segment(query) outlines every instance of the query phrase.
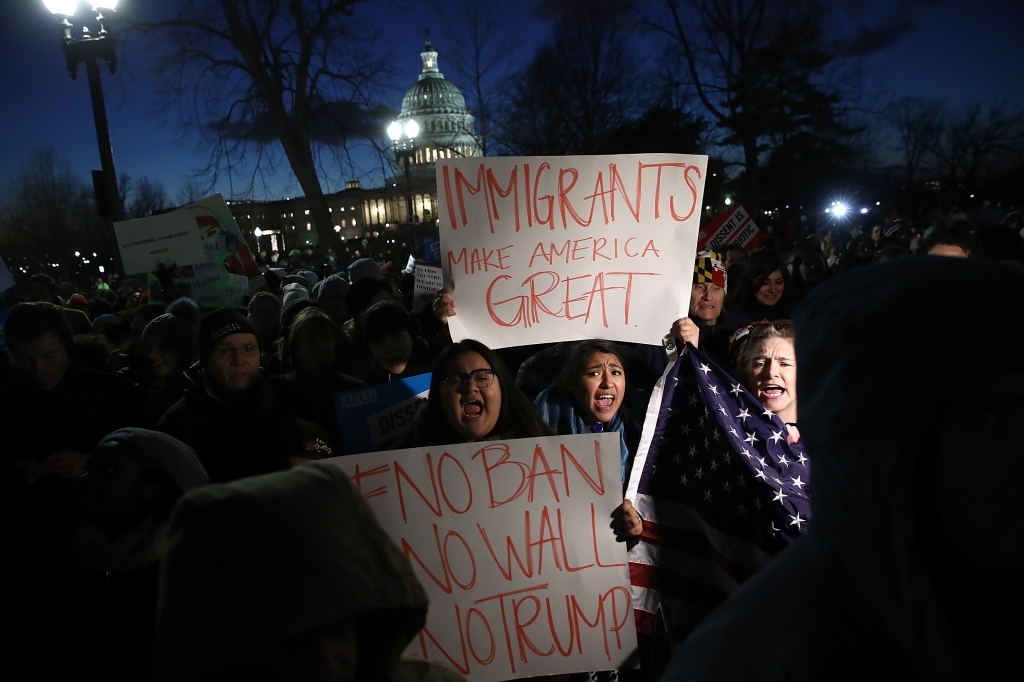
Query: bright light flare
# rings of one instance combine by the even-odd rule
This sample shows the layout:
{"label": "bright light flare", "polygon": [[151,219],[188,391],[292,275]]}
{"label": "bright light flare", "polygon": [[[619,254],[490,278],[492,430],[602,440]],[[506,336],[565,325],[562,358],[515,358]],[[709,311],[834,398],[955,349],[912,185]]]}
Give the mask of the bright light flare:
{"label": "bright light flare", "polygon": [[387,128],[387,134],[393,141],[397,141],[401,136],[402,131],[402,127],[400,123],[394,120]]}
{"label": "bright light flare", "polygon": [[77,9],[78,4],[78,0],[44,0],[44,4],[51,13],[55,15],[61,15],[70,17],[74,15]]}
{"label": "bright light flare", "polygon": [[418,134],[420,130],[418,123],[414,120],[410,119],[410,120],[406,122],[404,130],[407,137],[414,139]]}
{"label": "bright light flare", "polygon": [[868,209],[866,208],[861,208],[860,211],[861,214],[866,214],[868,213]]}
{"label": "bright light flare", "polygon": [[837,202],[834,209],[832,211],[834,215],[841,217],[845,216],[848,210],[847,206],[841,202]]}
{"label": "bright light flare", "polygon": [[90,3],[94,10],[107,9],[111,10],[115,10],[119,0],[90,0]]}

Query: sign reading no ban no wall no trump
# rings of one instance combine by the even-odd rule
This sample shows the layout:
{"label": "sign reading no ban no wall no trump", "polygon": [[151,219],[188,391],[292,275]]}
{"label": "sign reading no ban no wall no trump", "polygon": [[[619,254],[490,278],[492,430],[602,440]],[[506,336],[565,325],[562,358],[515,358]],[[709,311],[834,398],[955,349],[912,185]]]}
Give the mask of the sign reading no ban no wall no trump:
{"label": "sign reading no ban no wall no trump", "polygon": [[342,468],[367,499],[379,521],[407,557],[431,600],[426,625],[405,653],[450,664],[473,682],[488,682],[543,675],[619,668],[637,647],[625,545],[617,542],[609,526],[611,513],[621,502],[619,434],[606,433],[460,444],[337,457],[326,461]]}
{"label": "sign reading no ban no wall no trump", "polygon": [[437,161],[441,266],[445,284],[452,288],[457,314],[448,320],[453,339],[474,338],[496,347],[599,337],[630,342],[657,343],[674,321],[687,314],[692,267],[703,198],[707,156],[655,154],[618,156],[465,158]]}

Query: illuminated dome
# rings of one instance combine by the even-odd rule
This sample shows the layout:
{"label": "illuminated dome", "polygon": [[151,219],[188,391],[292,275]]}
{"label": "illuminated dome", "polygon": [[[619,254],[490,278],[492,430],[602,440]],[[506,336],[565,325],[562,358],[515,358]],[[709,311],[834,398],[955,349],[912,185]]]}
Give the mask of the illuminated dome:
{"label": "illuminated dome", "polygon": [[438,158],[455,158],[463,156],[479,156],[480,152],[474,132],[474,118],[467,109],[464,96],[456,86],[445,78],[438,68],[438,53],[433,49],[428,29],[426,33],[425,49],[421,54],[423,69],[417,81],[407,92],[403,98],[401,112],[398,119],[401,124],[412,118],[419,124],[420,132],[415,141],[417,151],[414,164],[432,164]]}

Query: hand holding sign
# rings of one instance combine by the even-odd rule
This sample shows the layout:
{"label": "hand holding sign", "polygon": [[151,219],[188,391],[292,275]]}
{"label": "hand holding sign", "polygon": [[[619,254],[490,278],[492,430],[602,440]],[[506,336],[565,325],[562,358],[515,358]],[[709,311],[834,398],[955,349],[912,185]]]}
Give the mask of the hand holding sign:
{"label": "hand holding sign", "polygon": [[448,318],[455,316],[455,305],[454,301],[448,294],[452,293],[452,289],[446,286],[439,290],[433,304],[433,315],[443,324],[448,324]]}

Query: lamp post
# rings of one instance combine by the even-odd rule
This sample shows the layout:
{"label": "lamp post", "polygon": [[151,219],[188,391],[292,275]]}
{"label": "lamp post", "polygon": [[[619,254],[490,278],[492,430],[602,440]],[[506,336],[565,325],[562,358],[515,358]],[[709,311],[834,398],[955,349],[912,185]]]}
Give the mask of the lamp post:
{"label": "lamp post", "polygon": [[[393,121],[388,127],[387,132],[393,143],[393,150],[396,162],[404,158],[404,165],[406,185],[407,213],[409,225],[414,225],[410,165],[411,160],[415,155],[415,139],[419,132],[419,125],[415,120],[410,119],[403,125],[397,121]],[[412,226],[413,234],[415,240],[415,227]]]}
{"label": "lamp post", "polygon": [[[105,27],[103,10],[113,14],[118,0],[90,0],[100,30],[94,35],[90,34],[88,27],[83,26],[79,38],[72,35],[73,26],[69,20],[74,17],[80,0],[43,0],[45,5],[57,19],[62,33],[61,46],[65,54],[68,71],[73,79],[77,79],[79,64],[84,62],[88,79],[102,171],[97,175],[94,170],[94,183],[96,187],[99,213],[113,222],[123,220],[123,209],[119,195],[98,61],[106,61],[111,74],[116,73],[115,35]],[[114,248],[113,256],[119,272],[120,268],[119,251],[111,228],[111,236]]]}

